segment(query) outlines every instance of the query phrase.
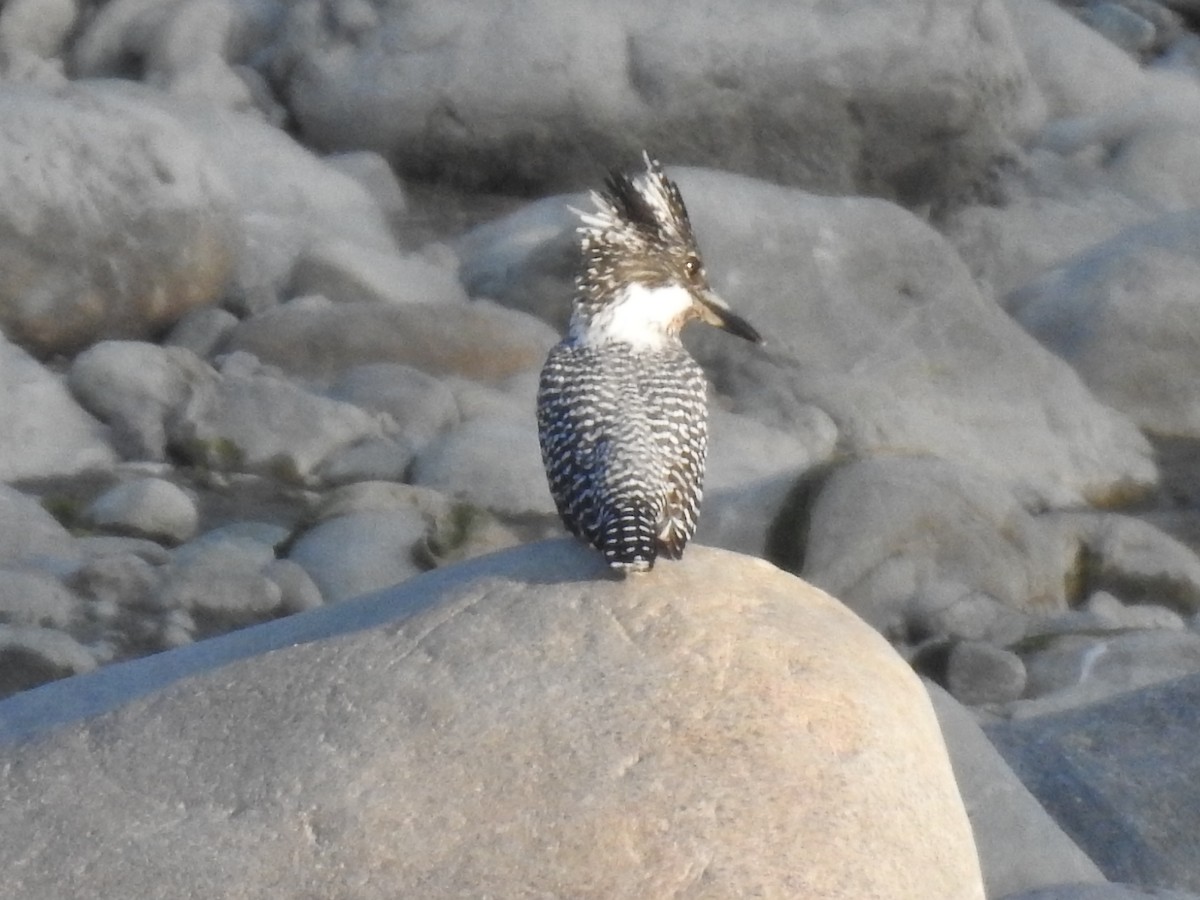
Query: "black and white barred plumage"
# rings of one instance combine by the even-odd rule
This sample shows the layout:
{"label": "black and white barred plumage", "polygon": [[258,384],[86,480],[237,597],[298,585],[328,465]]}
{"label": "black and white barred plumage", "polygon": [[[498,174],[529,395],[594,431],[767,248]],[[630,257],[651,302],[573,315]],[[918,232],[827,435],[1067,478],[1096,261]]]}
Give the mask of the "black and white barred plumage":
{"label": "black and white barred plumage", "polygon": [[537,415],[543,459],[555,504],[567,528],[599,549],[612,566],[628,571],[649,571],[660,553],[678,559],[695,531],[702,492],[707,443],[706,381],[700,368],[680,343],[679,332],[687,321],[695,317],[752,341],[760,340],[754,328],[730,311],[709,287],[681,195],[657,162],[646,156],[646,172],[635,176],[613,173],[603,193],[592,193],[595,213],[581,213],[582,265],[569,333],[550,353],[540,378]]}

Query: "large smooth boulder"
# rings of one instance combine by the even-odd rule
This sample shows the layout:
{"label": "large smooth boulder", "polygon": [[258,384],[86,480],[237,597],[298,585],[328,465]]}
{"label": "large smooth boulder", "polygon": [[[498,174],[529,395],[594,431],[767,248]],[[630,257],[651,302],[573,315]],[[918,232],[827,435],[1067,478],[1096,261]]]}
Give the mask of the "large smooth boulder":
{"label": "large smooth boulder", "polygon": [[232,193],[228,182],[207,157],[199,142],[175,121],[148,105],[123,101],[91,88],[68,85],[56,90],[9,83],[0,90],[0,212],[0,323],[9,337],[39,355],[74,351],[103,337],[139,337],[157,333],[194,308],[215,303],[222,295],[241,245],[234,218]]}
{"label": "large smooth boulder", "polygon": [[931,2],[916,16],[909,8],[858,0],[828,6],[818,3],[640,3],[627,0],[602,5],[540,1],[517,6],[496,2],[456,6],[433,2],[356,7],[354,15],[317,15],[305,4],[291,8],[273,59],[306,142],[328,149],[363,147],[377,150],[415,177],[437,176],[494,188],[542,187],[591,179],[600,167],[636,157],[643,147],[680,162],[714,165],[832,192],[870,191],[920,202],[946,198],[982,180],[989,163],[1011,152],[1014,139],[1040,120],[1041,104],[1000,3]]}
{"label": "large smooth boulder", "polygon": [[1129,416],[1143,428],[1164,435],[1200,437],[1200,337],[1191,328],[1180,325],[1191,321],[1200,309],[1193,287],[1200,273],[1200,212],[1189,210],[1129,228],[1106,241],[1098,243],[1010,295],[1004,301],[1017,320],[1050,349],[1068,361],[1100,399]]}
{"label": "large smooth boulder", "polygon": [[799,570],[805,578],[842,597],[856,612],[881,630],[902,637],[927,618],[932,598],[955,587],[959,595],[979,592],[1015,609],[1065,610],[1067,573],[1075,564],[1079,545],[1024,509],[1005,484],[964,466],[934,457],[879,456],[840,465],[813,479],[807,494],[799,493],[794,500],[796,522],[781,561]]}
{"label": "large smooth boulder", "polygon": [[[173,126],[184,130],[232,189],[233,212],[240,241],[230,299],[241,311],[258,311],[273,306],[287,291],[295,265],[303,255],[333,241],[381,260],[391,256],[402,266],[388,221],[372,194],[357,181],[329,164],[281,130],[250,114],[227,109],[201,99],[186,99],[122,79],[99,82],[94,89],[112,103],[154,109]],[[438,296],[445,294],[445,275],[428,271]],[[192,3],[192,15],[204,5]]]}
{"label": "large smooth boulder", "polygon": [[[830,597],[761,561],[700,547],[643,578],[615,580],[594,552],[565,540],[513,549],[422,577],[392,591],[330,607],[137,663],[0,705],[0,723],[28,723],[35,704],[96,710],[189,672],[197,674],[94,718],[1,749],[0,898],[66,894],[81,899],[120,896],[452,896],[671,897],[984,898],[972,836],[932,708],[920,681],[879,636]],[[214,672],[197,669],[249,655]]]}

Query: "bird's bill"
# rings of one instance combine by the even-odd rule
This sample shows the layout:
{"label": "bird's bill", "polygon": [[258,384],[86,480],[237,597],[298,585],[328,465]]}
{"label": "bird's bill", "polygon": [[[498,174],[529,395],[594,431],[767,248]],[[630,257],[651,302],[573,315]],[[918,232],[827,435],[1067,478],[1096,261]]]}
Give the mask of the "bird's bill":
{"label": "bird's bill", "polygon": [[762,343],[762,338],[755,328],[746,320],[732,311],[727,304],[710,290],[697,295],[697,312],[702,321],[753,343]]}

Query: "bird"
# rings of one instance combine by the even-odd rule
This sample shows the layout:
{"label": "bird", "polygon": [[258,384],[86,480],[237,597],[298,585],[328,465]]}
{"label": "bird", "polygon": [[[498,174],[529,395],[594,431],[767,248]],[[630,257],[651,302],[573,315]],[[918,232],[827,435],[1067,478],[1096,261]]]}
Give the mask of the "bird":
{"label": "bird", "polygon": [[536,413],[542,459],[557,512],[568,530],[600,551],[610,567],[624,574],[650,572],[659,556],[680,559],[697,526],[707,451],[707,379],[680,339],[681,330],[691,319],[709,324],[755,344],[763,342],[759,333],[712,290],[679,187],[665,173],[660,162],[643,151],[644,172],[610,171],[603,189],[590,192],[593,211],[576,210],[580,257],[569,324],[564,338],[551,349],[539,378]]}

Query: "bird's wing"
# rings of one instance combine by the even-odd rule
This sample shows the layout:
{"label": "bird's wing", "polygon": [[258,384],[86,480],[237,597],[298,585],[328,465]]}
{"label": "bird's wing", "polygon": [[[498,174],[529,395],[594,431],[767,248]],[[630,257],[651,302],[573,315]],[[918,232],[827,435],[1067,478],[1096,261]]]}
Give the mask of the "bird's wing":
{"label": "bird's wing", "polygon": [[655,438],[666,469],[664,480],[664,503],[658,526],[658,537],[663,553],[678,559],[696,530],[706,461],[707,433],[706,383],[701,370],[688,358],[687,365],[677,368],[668,384],[648,384],[647,394],[654,409],[653,418],[661,424],[655,429]]}

